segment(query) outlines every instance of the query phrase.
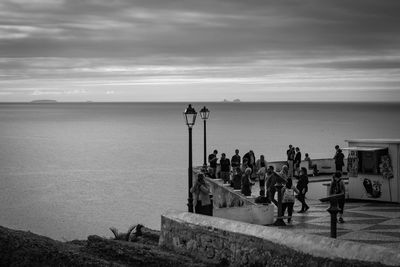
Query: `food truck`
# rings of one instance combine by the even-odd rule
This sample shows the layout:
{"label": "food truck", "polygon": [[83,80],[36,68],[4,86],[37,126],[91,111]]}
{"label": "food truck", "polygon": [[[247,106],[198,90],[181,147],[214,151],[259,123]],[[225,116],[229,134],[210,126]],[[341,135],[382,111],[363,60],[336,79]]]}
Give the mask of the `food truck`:
{"label": "food truck", "polygon": [[348,193],[350,199],[356,199],[395,202],[400,203],[400,143],[400,139],[352,139],[346,141],[349,146],[342,149],[348,151],[347,164],[347,169],[349,178],[348,183]]}

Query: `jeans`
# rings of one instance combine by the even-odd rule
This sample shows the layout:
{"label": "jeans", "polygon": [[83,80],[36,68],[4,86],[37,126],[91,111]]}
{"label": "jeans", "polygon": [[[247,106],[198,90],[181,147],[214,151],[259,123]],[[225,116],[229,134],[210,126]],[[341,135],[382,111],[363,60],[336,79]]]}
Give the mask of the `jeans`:
{"label": "jeans", "polygon": [[278,203],[274,198],[276,190],[274,186],[272,186],[272,187],[268,189],[268,197],[270,201],[270,202],[274,203],[277,207],[278,205]]}
{"label": "jeans", "polygon": [[[288,216],[291,217],[293,212],[293,210],[294,202],[288,202],[286,203],[282,203],[282,214],[284,215],[287,208],[288,212]],[[289,218],[288,221],[290,221]]]}
{"label": "jeans", "polygon": [[302,193],[298,194],[298,197],[297,197],[300,202],[302,203],[302,207],[301,210],[303,210],[303,211],[309,208],[310,207],[306,204],[305,199],[305,194],[307,193],[302,194],[304,193]]}

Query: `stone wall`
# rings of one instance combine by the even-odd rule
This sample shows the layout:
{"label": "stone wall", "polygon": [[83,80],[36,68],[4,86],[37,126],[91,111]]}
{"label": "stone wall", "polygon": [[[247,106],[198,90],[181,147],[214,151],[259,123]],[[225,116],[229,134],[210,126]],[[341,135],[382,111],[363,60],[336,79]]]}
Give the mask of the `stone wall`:
{"label": "stone wall", "polygon": [[262,225],[269,225],[273,224],[274,220],[274,212],[275,206],[272,204],[268,204],[264,205],[260,204],[256,204],[254,205],[250,205],[239,207],[224,208],[218,209],[214,209],[213,216],[216,217],[238,221],[255,224]]}
{"label": "stone wall", "polygon": [[223,219],[189,213],[171,212],[162,216],[160,241],[160,245],[179,252],[188,252],[199,258],[205,258],[234,266],[367,266],[398,266],[400,259],[399,252],[382,247],[339,240],[314,235],[296,234],[286,230]]}

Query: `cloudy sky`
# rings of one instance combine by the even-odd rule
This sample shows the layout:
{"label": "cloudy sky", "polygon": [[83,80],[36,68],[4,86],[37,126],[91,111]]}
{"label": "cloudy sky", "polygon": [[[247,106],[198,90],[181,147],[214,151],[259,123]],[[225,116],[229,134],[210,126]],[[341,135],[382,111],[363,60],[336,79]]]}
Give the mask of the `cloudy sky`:
{"label": "cloudy sky", "polygon": [[53,99],[64,101],[216,101],[238,99],[251,101],[400,101],[400,0],[292,0],[288,1],[250,0],[85,0],[0,0],[0,101],[29,101],[35,99]]}

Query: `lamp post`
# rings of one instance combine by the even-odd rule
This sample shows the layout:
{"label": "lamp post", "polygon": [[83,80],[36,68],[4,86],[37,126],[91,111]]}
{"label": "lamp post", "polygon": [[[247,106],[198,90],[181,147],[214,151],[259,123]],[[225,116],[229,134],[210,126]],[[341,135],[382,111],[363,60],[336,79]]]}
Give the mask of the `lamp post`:
{"label": "lamp post", "polygon": [[204,156],[203,169],[205,173],[207,169],[206,154],[207,154],[206,149],[206,121],[209,117],[210,111],[204,106],[200,111],[200,115],[203,120],[204,124]]}
{"label": "lamp post", "polygon": [[197,113],[190,103],[183,114],[184,114],[185,120],[188,127],[189,135],[189,157],[188,178],[188,211],[193,213],[193,196],[190,190],[192,188],[193,180],[192,159],[192,127],[194,126],[197,114]]}

